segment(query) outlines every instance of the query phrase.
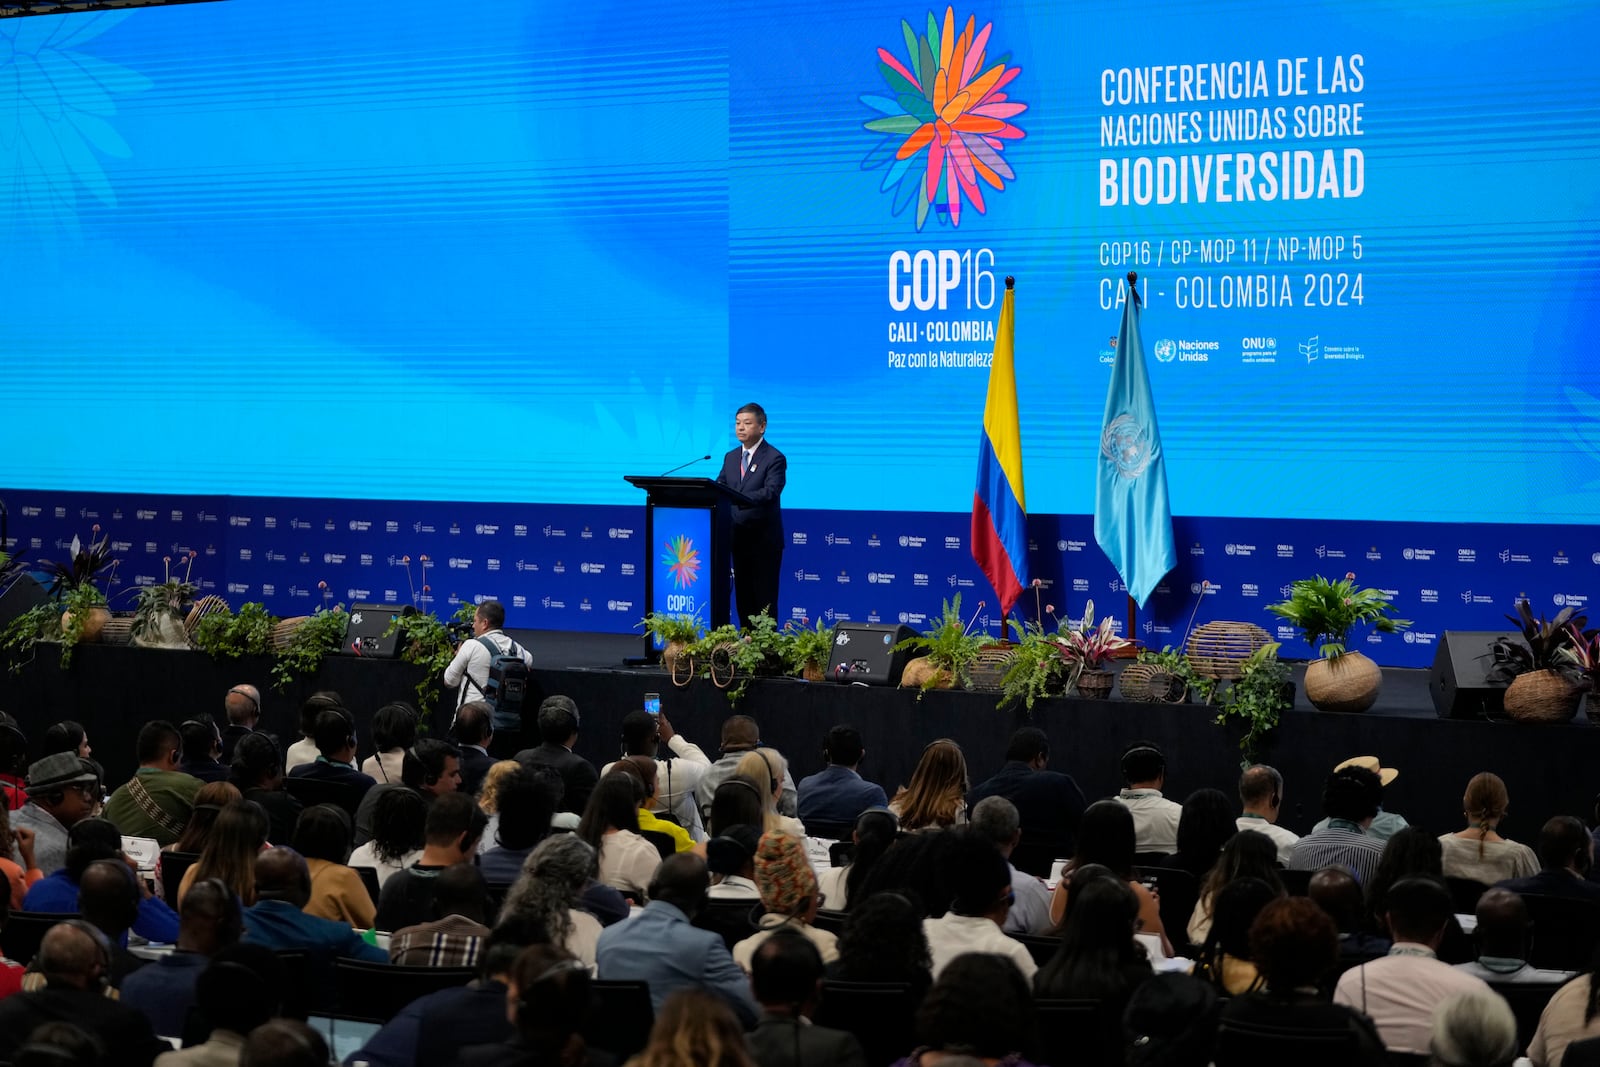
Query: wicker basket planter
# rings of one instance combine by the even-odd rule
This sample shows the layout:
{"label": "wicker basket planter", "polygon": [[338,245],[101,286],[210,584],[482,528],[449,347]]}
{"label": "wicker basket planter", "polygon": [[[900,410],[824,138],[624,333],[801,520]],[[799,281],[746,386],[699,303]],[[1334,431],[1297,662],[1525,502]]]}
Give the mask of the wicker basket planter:
{"label": "wicker basket planter", "polygon": [[202,597],[194,602],[183,623],[184,632],[191,637],[201,620],[208,615],[229,610],[229,605],[222,597],[213,594]]}
{"label": "wicker basket planter", "polygon": [[1336,658],[1314,660],[1308,665],[1305,680],[1306,697],[1318,710],[1340,712],[1366,712],[1375,703],[1381,687],[1382,675],[1377,664],[1360,652],[1348,652]]}
{"label": "wicker basket planter", "polygon": [[1120,676],[1119,687],[1122,697],[1126,700],[1153,703],[1184,703],[1188,696],[1187,685],[1183,678],[1153,664],[1133,663],[1124,668]]}
{"label": "wicker basket planter", "polygon": [[1191,634],[1187,643],[1186,652],[1194,672],[1200,676],[1220,680],[1233,680],[1239,678],[1243,662],[1258,649],[1271,642],[1270,636],[1261,627],[1245,622],[1213,621],[1196,628]]}
{"label": "wicker basket planter", "polygon": [[275,651],[283,651],[288,648],[296,631],[308,620],[309,616],[285,617],[273,626],[270,636],[270,646]]}
{"label": "wicker basket planter", "polygon": [[1564,677],[1554,670],[1537,670],[1517,676],[1506,690],[1504,704],[1505,713],[1515,721],[1529,723],[1566,723],[1572,720],[1582,699],[1582,690],[1571,685]]}
{"label": "wicker basket planter", "polygon": [[1080,673],[1075,686],[1080,696],[1086,699],[1104,700],[1109,698],[1116,676],[1112,671],[1085,670]]}
{"label": "wicker basket planter", "polygon": [[954,680],[949,672],[932,664],[928,657],[922,656],[907,663],[903,671],[900,686],[904,688],[932,688],[949,689],[954,687]]}
{"label": "wicker basket planter", "polygon": [[1009,658],[1015,646],[1009,642],[998,642],[980,650],[970,670],[972,690],[999,692],[1002,688],[1002,680],[1009,664]]}
{"label": "wicker basket planter", "polygon": [[114,615],[106,624],[101,632],[101,643],[116,645],[129,645],[132,638],[133,615],[128,615]]}

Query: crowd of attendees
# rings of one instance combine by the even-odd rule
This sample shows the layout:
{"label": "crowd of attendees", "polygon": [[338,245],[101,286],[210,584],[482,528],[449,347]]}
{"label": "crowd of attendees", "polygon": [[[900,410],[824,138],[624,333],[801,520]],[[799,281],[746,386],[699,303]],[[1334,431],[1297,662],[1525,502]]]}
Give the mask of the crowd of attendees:
{"label": "crowd of attendees", "polygon": [[260,692],[242,684],[225,694],[222,719],[144,724],[128,781],[107,783],[81,725],[66,721],[27,731],[0,713],[0,946],[0,1064],[325,1065],[329,1045],[304,1019],[338,1014],[366,987],[432,973],[436,984],[394,1006],[345,1063],[375,1066],[634,1064],[644,1067],[1081,1063],[1227,1067],[1263,1063],[1509,1065],[1524,1055],[1537,1067],[1600,1063],[1600,882],[1590,880],[1595,838],[1579,818],[1552,816],[1529,847],[1499,833],[1510,803],[1505,782],[1487,771],[1466,781],[1460,825],[1423,831],[1383,804],[1397,771],[1368,756],[1340,762],[1319,784],[1323,820],[1299,835],[1280,823],[1287,783],[1272,766],[1250,765],[1231,786],[1166,797],[1167,757],[1157,742],[1136,739],[1120,754],[1121,792],[1092,802],[1051,762],[1047,735],[1031,727],[1014,733],[1003,764],[975,784],[960,745],[943,737],[927,744],[905,784],[870,782],[859,732],[839,724],[822,739],[826,766],[799,780],[745,714],[723,722],[717,760],[675,732],[667,716],[633,711],[622,721],[621,757],[599,770],[574,752],[581,711],[559,695],[528,711],[527,749],[496,747],[490,706],[462,703],[446,740],[429,736],[404,702],[378,708],[367,740],[337,692],[310,697],[291,746],[260,730]]}

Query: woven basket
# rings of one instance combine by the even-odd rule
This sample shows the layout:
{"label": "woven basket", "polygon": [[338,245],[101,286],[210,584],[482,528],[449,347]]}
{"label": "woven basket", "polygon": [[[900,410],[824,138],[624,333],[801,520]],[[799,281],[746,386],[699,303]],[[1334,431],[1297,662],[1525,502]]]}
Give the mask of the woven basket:
{"label": "woven basket", "polygon": [[687,642],[667,642],[663,650],[661,662],[668,670],[670,679],[677,688],[685,688],[692,682],[695,672],[695,663]]}
{"label": "woven basket", "polygon": [[996,692],[1002,689],[1002,679],[1009,665],[1009,659],[1015,646],[1008,642],[999,642],[980,649],[975,660],[970,669],[971,690]]}
{"label": "woven basket", "polygon": [[1322,711],[1358,713],[1367,711],[1375,703],[1381,686],[1382,676],[1380,668],[1369,658],[1358,652],[1348,652],[1336,658],[1315,660],[1308,664],[1305,679],[1305,694],[1310,704]]}
{"label": "woven basket", "polygon": [[213,594],[201,598],[193,604],[184,621],[184,632],[191,637],[201,620],[208,615],[229,610],[229,606],[225,600],[219,596]]}
{"label": "woven basket", "polygon": [[1564,677],[1554,670],[1539,670],[1517,676],[1506,690],[1504,704],[1506,715],[1519,722],[1534,723],[1565,723],[1572,721],[1582,697],[1582,691],[1569,683]]}
{"label": "woven basket", "polygon": [[270,638],[270,645],[273,650],[280,651],[287,649],[296,631],[308,620],[310,616],[296,616],[282,619],[272,627]]}
{"label": "woven basket", "polygon": [[1187,643],[1187,654],[1195,674],[1218,680],[1232,680],[1240,677],[1242,665],[1255,651],[1270,642],[1270,636],[1260,627],[1250,623],[1227,621],[1214,621],[1202,625],[1193,631]]}
{"label": "woven basket", "polygon": [[709,660],[709,675],[713,685],[721,689],[730,688],[738,673],[733,657],[738,648],[736,642],[726,642],[711,649]]}
{"label": "woven basket", "polygon": [[115,645],[130,645],[134,619],[133,615],[118,615],[111,618],[102,629],[101,638],[103,643]]}
{"label": "woven basket", "polygon": [[903,670],[900,684],[901,688],[939,688],[946,689],[953,688],[954,682],[949,672],[935,666],[924,656],[911,660]]}
{"label": "woven basket", "polygon": [[1122,697],[1131,701],[1155,703],[1183,703],[1187,698],[1187,685],[1181,677],[1153,664],[1133,663],[1124,668],[1120,676],[1119,687]]}
{"label": "woven basket", "polygon": [[1108,671],[1083,670],[1079,675],[1076,685],[1079,695],[1085,699],[1108,700],[1115,681],[1115,673]]}

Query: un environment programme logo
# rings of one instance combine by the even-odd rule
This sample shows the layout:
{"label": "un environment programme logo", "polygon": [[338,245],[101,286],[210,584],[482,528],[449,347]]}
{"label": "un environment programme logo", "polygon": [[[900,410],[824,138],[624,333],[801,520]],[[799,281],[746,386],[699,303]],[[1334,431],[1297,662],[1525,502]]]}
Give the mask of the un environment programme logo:
{"label": "un environment programme logo", "polygon": [[690,538],[680,535],[665,543],[666,552],[662,556],[660,561],[667,569],[671,581],[677,590],[685,590],[693,586],[698,577],[701,564],[700,555]]}
{"label": "un environment programme logo", "polygon": [[959,32],[953,7],[947,7],[942,24],[931,10],[921,37],[907,20],[901,23],[907,60],[900,59],[887,48],[878,48],[879,69],[891,95],[862,95],[861,101],[881,116],[864,122],[865,129],[883,136],[862,161],[862,170],[888,168],[879,190],[892,195],[892,213],[897,217],[916,201],[915,227],[921,231],[931,211],[938,219],[959,227],[963,198],[980,214],[986,213],[983,185],[1000,192],[1015,173],[1002,157],[1006,141],[1025,137],[1024,131],[1010,121],[1029,106],[1010,99],[1004,90],[1022,71],[1009,63],[1009,52],[989,63],[987,53],[993,23],[976,28],[976,16],[969,16]]}
{"label": "un environment programme logo", "polygon": [[1124,413],[1112,419],[1102,433],[1101,448],[1102,456],[1114,466],[1117,475],[1134,481],[1144,474],[1154,457],[1150,431],[1130,414]]}
{"label": "un environment programme logo", "polygon": [[1154,353],[1157,360],[1162,363],[1171,363],[1176,356],[1177,351],[1175,343],[1169,339],[1161,339],[1154,344]]}

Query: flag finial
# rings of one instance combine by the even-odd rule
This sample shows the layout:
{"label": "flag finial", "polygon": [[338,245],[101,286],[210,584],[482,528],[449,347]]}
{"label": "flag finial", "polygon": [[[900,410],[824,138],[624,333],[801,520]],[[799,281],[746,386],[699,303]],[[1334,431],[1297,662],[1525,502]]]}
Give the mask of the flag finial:
{"label": "flag finial", "polygon": [[1127,275],[1127,279],[1131,301],[1137,306],[1142,303],[1138,295],[1137,284],[1138,276],[1136,271],[1130,270]]}
{"label": "flag finial", "polygon": [[1007,275],[1005,279],[1005,286],[1008,291],[1014,289],[1015,280],[1014,276]]}

